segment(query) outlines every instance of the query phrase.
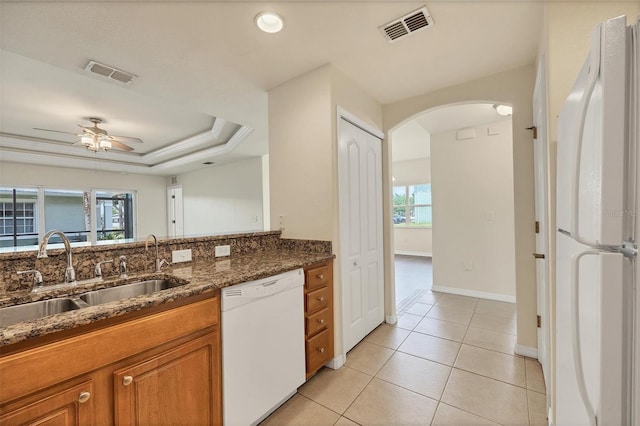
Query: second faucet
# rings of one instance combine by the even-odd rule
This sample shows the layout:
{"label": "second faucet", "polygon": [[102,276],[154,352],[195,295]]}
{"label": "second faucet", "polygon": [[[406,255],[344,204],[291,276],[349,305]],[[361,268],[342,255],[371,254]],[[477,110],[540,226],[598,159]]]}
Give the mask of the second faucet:
{"label": "second faucet", "polygon": [[159,254],[158,242],[156,236],[153,234],[149,234],[145,240],[145,251],[148,251],[148,244],[151,238],[153,239],[155,247],[155,272],[161,272],[161,269],[164,264],[168,265],[169,263],[168,261],[164,259],[160,259]]}

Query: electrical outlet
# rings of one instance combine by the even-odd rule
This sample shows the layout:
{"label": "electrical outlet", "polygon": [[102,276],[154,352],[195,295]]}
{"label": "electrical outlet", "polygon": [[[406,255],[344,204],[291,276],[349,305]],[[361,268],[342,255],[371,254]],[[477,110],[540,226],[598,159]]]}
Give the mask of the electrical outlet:
{"label": "electrical outlet", "polygon": [[186,249],[182,250],[176,250],[172,251],[172,263],[188,262],[192,260],[192,250],[190,249]]}
{"label": "electrical outlet", "polygon": [[231,256],[230,255],[230,245],[224,245],[222,246],[216,246],[215,249],[215,257]]}
{"label": "electrical outlet", "polygon": [[469,271],[473,270],[473,262],[470,260],[468,260],[463,262],[463,268],[465,271]]}

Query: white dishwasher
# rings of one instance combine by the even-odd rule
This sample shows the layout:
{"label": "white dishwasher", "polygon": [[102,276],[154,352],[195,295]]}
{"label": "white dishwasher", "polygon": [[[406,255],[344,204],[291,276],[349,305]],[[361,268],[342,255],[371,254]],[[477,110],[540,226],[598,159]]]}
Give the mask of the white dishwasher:
{"label": "white dishwasher", "polygon": [[229,426],[257,424],[289,398],[305,380],[305,349],[303,293],[304,276],[302,268],[267,278],[223,288],[221,301],[223,388],[223,412],[224,424]]}

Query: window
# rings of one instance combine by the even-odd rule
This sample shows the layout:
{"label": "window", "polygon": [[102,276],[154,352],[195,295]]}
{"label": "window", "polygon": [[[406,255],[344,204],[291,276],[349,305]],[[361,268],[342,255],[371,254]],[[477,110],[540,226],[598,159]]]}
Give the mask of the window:
{"label": "window", "polygon": [[121,193],[99,192],[96,195],[97,239],[102,241],[109,240],[120,240],[128,238],[133,238],[132,203],[132,193]]}
{"label": "window", "polygon": [[[90,203],[90,191],[86,192],[77,190],[55,189],[44,189],[45,232],[52,229],[56,229],[61,231],[66,235],[70,242],[85,242],[90,241],[91,222],[90,211],[85,211],[85,203]],[[62,242],[55,234],[50,241],[52,243]]]}
{"label": "window", "polygon": [[[46,231],[53,229],[61,230],[72,243],[90,244],[115,242],[135,238],[133,211],[134,193],[125,191],[85,190],[37,188],[0,188],[0,248],[24,246],[37,246]],[[50,244],[62,243],[61,238],[54,234],[50,240]]]}
{"label": "window", "polygon": [[13,247],[37,244],[38,229],[37,228],[37,189],[29,189],[0,188],[0,247]]}
{"label": "window", "polygon": [[393,186],[393,221],[395,226],[399,226],[432,227],[432,221],[431,190],[431,184],[421,184],[417,185]]}

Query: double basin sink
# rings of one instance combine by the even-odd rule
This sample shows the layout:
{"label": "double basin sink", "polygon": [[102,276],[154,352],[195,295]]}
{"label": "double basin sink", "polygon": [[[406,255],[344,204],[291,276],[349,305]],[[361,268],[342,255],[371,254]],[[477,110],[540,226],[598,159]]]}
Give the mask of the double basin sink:
{"label": "double basin sink", "polygon": [[0,327],[4,327],[21,322],[37,319],[56,314],[130,298],[142,295],[146,295],[182,285],[166,279],[154,279],[126,284],[118,286],[92,291],[75,296],[57,298],[0,308]]}

